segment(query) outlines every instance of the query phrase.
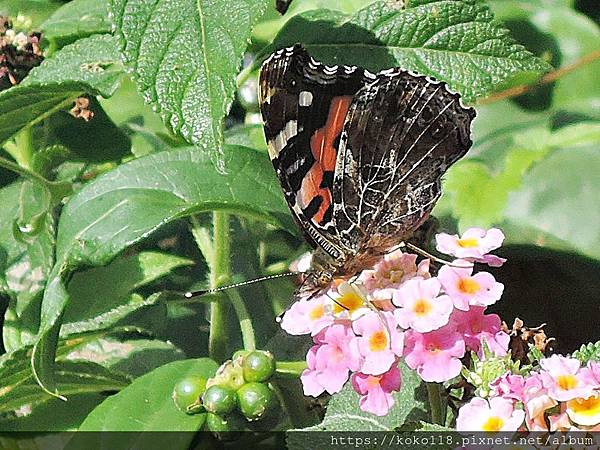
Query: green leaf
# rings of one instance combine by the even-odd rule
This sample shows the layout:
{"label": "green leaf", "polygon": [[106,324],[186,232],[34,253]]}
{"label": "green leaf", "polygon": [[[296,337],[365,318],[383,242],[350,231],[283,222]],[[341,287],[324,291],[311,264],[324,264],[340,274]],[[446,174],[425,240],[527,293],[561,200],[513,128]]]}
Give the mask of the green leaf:
{"label": "green leaf", "polygon": [[[575,11],[567,5],[555,4],[549,7],[546,2],[538,1],[534,2],[526,1],[503,1],[494,3],[494,7],[499,13],[502,19],[527,19],[539,30],[555,39],[560,52],[561,66],[572,64],[582,57],[600,49],[600,28],[590,19],[584,15]],[[597,59],[591,63],[563,76],[555,82],[552,97],[552,107],[556,109],[561,108],[589,115],[595,118],[600,118],[597,105],[600,100],[600,85],[597,80],[597,74],[600,70],[600,60]]]}
{"label": "green leaf", "polygon": [[69,300],[69,294],[65,286],[65,278],[77,268],[83,265],[93,266],[106,264],[127,247],[141,240],[164,224],[177,218],[197,212],[220,209],[268,221],[291,230],[295,229],[271,166],[265,154],[247,148],[227,146],[225,150],[225,173],[220,173],[210,157],[195,150],[184,149],[150,155],[122,165],[89,184],[71,198],[63,210],[60,218],[57,242],[57,261],[45,291],[42,306],[40,333],[32,362],[42,384],[51,379],[53,348],[52,340],[56,338],[62,315]]}
{"label": "green leaf", "polygon": [[[131,357],[136,357],[134,352],[120,360],[113,360],[114,367],[107,363],[105,368],[91,361],[73,362],[78,350],[85,349],[86,344],[102,339],[103,333],[95,333],[71,338],[60,342],[56,351],[57,357],[56,378],[59,388],[68,394],[68,402],[57,399],[41,389],[34,376],[30,362],[32,347],[26,346],[0,356],[0,430],[22,429],[27,430],[46,430],[68,428],[78,425],[83,419],[76,416],[78,410],[65,408],[66,405],[88,411],[103,399],[93,393],[119,390],[130,382],[117,367],[119,362],[124,363]],[[57,408],[58,416],[52,415],[51,419],[35,422],[35,418],[41,411],[48,411],[53,406]],[[152,355],[146,353],[141,359],[148,362],[152,361]],[[13,409],[19,411],[16,417],[12,414]]]}
{"label": "green leaf", "polygon": [[168,132],[157,113],[153,111],[151,106],[145,103],[136,86],[129,76],[126,76],[113,96],[109,98],[100,98],[99,101],[104,109],[114,122],[120,126],[127,123],[135,122],[155,132]]}
{"label": "green leaf", "polygon": [[51,144],[63,146],[71,152],[70,161],[81,161],[95,163],[118,160],[131,153],[131,138],[111,120],[95,98],[89,98],[88,110],[93,113],[93,117],[88,121],[81,118],[77,118],[64,111],[57,112],[48,118],[46,125],[52,136],[48,138],[56,141]]}
{"label": "green leaf", "polygon": [[159,115],[152,111],[151,106],[145,103],[142,97],[137,91],[135,84],[129,77],[125,77],[119,88],[112,97],[107,99],[101,98],[100,102],[103,108],[114,122],[121,127],[134,132],[131,137],[132,143],[132,153],[138,157],[161,150],[166,150],[170,149],[160,137],[168,132]]}
{"label": "green leaf", "polygon": [[[444,194],[436,209],[437,215],[450,214],[459,220],[459,230],[474,226],[487,227],[501,222],[507,218],[514,221],[514,217],[506,217],[505,211],[509,203],[509,195],[526,184],[525,175],[553,149],[567,147],[581,147],[600,141],[600,124],[593,122],[584,122],[567,126],[551,132],[546,126],[539,126],[535,123],[526,130],[512,133],[509,140],[500,140],[507,148],[494,150],[485,149],[484,161],[473,158],[460,161],[448,171],[444,184]],[[522,230],[517,232],[516,236],[523,234]],[[514,242],[509,233],[508,240]],[[524,226],[532,224],[523,221]]]}
{"label": "green leaf", "polygon": [[74,304],[84,311],[78,311],[80,317],[77,319],[66,318],[60,332],[61,337],[68,337],[69,335],[110,328],[124,319],[134,312],[150,306],[156,305],[165,301],[164,297],[169,295],[162,293],[155,293],[145,299],[137,294],[133,294],[124,299],[121,298],[119,304],[109,308],[110,304],[102,307],[103,311],[93,311],[101,308],[92,306],[90,308],[94,313],[85,310],[86,305],[82,305],[69,297],[71,304]]}
{"label": "green leaf", "polygon": [[39,213],[38,205],[43,204],[43,194],[33,188],[30,182],[17,182],[0,189],[0,252],[3,256],[1,268],[6,284],[0,287],[1,292],[17,295],[26,291],[33,295],[37,289],[33,287],[43,285],[45,278],[49,273],[49,269],[53,263],[52,247],[54,234],[52,221],[45,221],[42,227],[37,229],[36,239],[26,242],[22,240],[16,240],[13,231],[13,223],[22,215],[21,225],[25,225],[29,214],[34,215]]}
{"label": "green leaf", "polygon": [[264,12],[269,0],[240,0],[233,4],[226,0],[178,0],[162,1],[140,0],[112,0],[111,7],[125,62],[133,70],[136,82],[145,99],[155,107],[169,126],[188,140],[215,154],[223,140],[222,121],[231,103],[236,86],[235,79],[253,25]]}
{"label": "green leaf", "polygon": [[[128,385],[128,379],[95,363],[80,361],[76,362],[70,361],[63,361],[56,364],[55,373],[55,381],[59,390],[66,396],[97,392],[120,390]],[[26,407],[33,408],[37,405],[54,398],[42,390],[35,380],[31,377],[14,385],[10,391],[5,391],[2,396],[2,402],[0,406],[0,413],[8,412]]]}
{"label": "green leaf", "polygon": [[123,70],[118,51],[116,38],[109,35],[95,35],[88,38],[81,39],[74,43],[63,48],[51,57],[44,60],[41,65],[33,69],[19,86],[38,86],[42,88],[49,83],[80,83],[88,87],[90,93],[106,97],[110,97],[118,87],[123,74]]}
{"label": "green leaf", "polygon": [[45,37],[56,42],[61,45],[95,34],[110,33],[111,29],[111,25],[108,15],[108,1],[104,0],[73,0],[59,8],[47,19],[41,25],[41,29]]}
{"label": "green leaf", "polygon": [[402,374],[402,386],[400,392],[394,394],[395,404],[386,416],[379,417],[372,414],[361,411],[359,407],[359,395],[355,392],[350,383],[346,384],[340,393],[333,395],[328,405],[324,420],[321,424],[301,430],[296,430],[288,433],[288,443],[291,449],[306,449],[317,448],[311,445],[310,438],[311,433],[303,433],[303,431],[351,431],[355,430],[368,431],[390,431],[400,426],[407,421],[426,420],[428,416],[426,409],[426,402],[427,396],[426,387],[416,373],[407,367],[403,362],[399,364]]}
{"label": "green leaf", "polygon": [[[19,215],[19,209],[23,214],[31,212],[35,215],[41,200],[34,191],[28,189],[33,187],[29,182],[18,182],[0,189],[0,257],[0,291],[11,296],[5,315],[2,331],[3,344],[7,351],[15,350],[25,344],[37,331],[39,320],[39,298],[54,261],[54,225],[52,220],[46,220],[31,229],[37,228],[37,232],[23,240],[16,240],[13,231],[13,226]],[[23,197],[23,188],[27,195]]]}
{"label": "green leaf", "polygon": [[600,222],[600,211],[597,207],[597,193],[600,188],[597,176],[600,170],[600,156],[597,151],[597,145],[578,148],[566,148],[555,151],[533,168],[523,181],[521,189],[510,195],[506,215],[509,220],[535,228],[570,243],[573,248],[585,255],[600,259],[600,232],[596,224]]}
{"label": "green leaf", "polygon": [[572,356],[580,360],[584,364],[590,361],[600,362],[600,340],[599,342],[585,344],[581,346],[579,350],[575,351]]}
{"label": "green leaf", "polygon": [[23,15],[32,20],[32,26],[37,28],[39,24],[56,10],[62,4],[57,1],[22,0],[3,0],[0,4],[2,14],[15,17],[19,14]]}
{"label": "green leaf", "polygon": [[472,127],[472,137],[474,144],[466,157],[474,157],[492,167],[504,158],[506,154],[514,145],[514,134],[525,132],[531,129],[541,127],[549,129],[552,117],[546,111],[533,113],[523,109],[509,99],[499,102],[478,106],[477,114]]}
{"label": "green leaf", "polygon": [[459,220],[459,229],[464,229],[475,226],[488,227],[502,220],[510,192],[520,187],[522,178],[524,174],[534,162],[539,161],[545,155],[545,151],[536,151],[514,148],[505,156],[504,169],[499,173],[495,174],[483,163],[471,160],[465,160],[460,162],[448,172],[444,185],[444,197],[436,211],[450,210],[452,215]]}
{"label": "green leaf", "polygon": [[162,225],[176,218],[198,212],[219,209],[264,220],[291,230],[295,230],[277,180],[267,156],[262,153],[244,147],[226,146],[225,150],[225,174],[220,173],[209,157],[202,155],[195,149],[182,149],[150,155],[122,165],[89,184],[70,199],[62,213],[59,225],[57,249],[57,259],[62,263],[96,265],[106,264],[125,248],[141,240]]}
{"label": "green leaf", "polygon": [[176,256],[155,252],[143,252],[136,255],[118,258],[106,266],[94,268],[74,274],[68,285],[68,291],[70,298],[70,302],[65,314],[62,335],[66,336],[69,334],[108,328],[133,312],[166,300],[162,294],[155,294],[145,299],[136,294],[132,295],[133,291],[166,275],[175,268],[192,264],[190,260]]}
{"label": "green leaf", "polygon": [[21,186],[21,190],[19,198],[19,212],[13,223],[13,234],[20,242],[33,242],[40,233],[47,229],[47,223],[52,222],[52,218],[47,215],[50,213],[51,201],[51,194],[43,185],[27,180]]}
{"label": "green leaf", "polygon": [[553,132],[549,139],[548,144],[553,147],[563,147],[580,146],[600,143],[600,122],[582,122],[561,128]]}
{"label": "green leaf", "polygon": [[[164,294],[153,295],[145,299],[136,294],[128,295],[135,289],[153,281],[174,268],[191,262],[179,257],[149,252],[131,257],[114,261],[111,265],[75,274],[68,291],[73,297],[61,333],[63,337],[78,333],[109,328],[136,311],[163,302]],[[5,317],[4,342],[7,348],[14,349],[32,343],[38,331],[40,318],[38,298],[32,299],[21,294],[16,301],[11,301]],[[44,285],[37,283],[37,293]],[[11,283],[16,283],[16,279],[10,279]],[[36,275],[27,272],[28,276]]]}
{"label": "green leaf", "polygon": [[75,360],[81,359],[95,362],[107,368],[126,374],[131,377],[138,377],[168,363],[186,358],[184,353],[172,344],[161,340],[141,339],[130,339],[120,340],[110,336],[105,336],[89,342],[68,354],[67,358]]}
{"label": "green leaf", "polygon": [[85,85],[75,82],[67,83],[48,83],[43,87],[23,84],[4,91],[0,92],[0,142],[4,142],[23,128],[39,122],[53,113],[71,104],[74,99],[86,90]]}
{"label": "green leaf", "polygon": [[252,33],[253,40],[260,42],[271,42],[284,24],[294,16],[303,12],[325,8],[351,14],[373,2],[373,0],[297,0],[292,2],[290,8],[283,17],[275,8],[275,3],[272,3],[267,11],[255,28]]}
{"label": "green leaf", "polygon": [[230,145],[236,145],[259,149],[266,151],[267,147],[262,124],[253,124],[251,125],[237,125],[226,130],[225,133],[225,142]]}
{"label": "green leaf", "polygon": [[[96,393],[71,395],[67,402],[57,399],[51,399],[36,405],[27,415],[14,417],[5,417],[0,420],[0,432],[31,432],[46,433],[53,431],[72,431],[76,430],[88,414],[105,399],[105,395]],[[56,444],[44,443],[44,436],[36,439],[37,447],[28,445],[27,450],[44,450]],[[7,446],[5,441],[0,444],[0,448],[19,448],[18,437],[12,446]],[[45,439],[50,438],[47,433]],[[28,440],[27,444],[31,444],[31,440]],[[7,447],[1,447],[2,443]]]}
{"label": "green leaf", "polygon": [[[215,373],[218,366],[215,362],[207,358],[191,360],[176,361],[158,368],[136,380],[117,394],[108,398],[89,415],[80,427],[78,431],[165,431],[194,432],[200,429],[205,419],[205,414],[186,415],[177,408],[172,398],[173,388],[178,381],[188,377],[198,377],[211,378]],[[145,438],[139,434],[131,434],[129,439],[135,439],[135,448],[153,449],[157,448],[186,449],[193,437],[193,433],[170,433],[158,434],[154,433]],[[93,439],[101,439],[106,444],[106,439],[111,439],[112,444],[107,447],[115,450],[132,448],[126,436],[117,434],[96,435]],[[79,439],[87,439],[84,432],[81,437],[75,436],[67,449],[82,448]],[[84,441],[89,443],[87,448],[100,448],[89,441]]]}
{"label": "green leaf", "polygon": [[21,84],[0,92],[0,142],[4,142],[22,128],[39,122],[59,110],[69,106],[74,99],[85,92],[95,95],[110,96],[117,87],[122,73],[118,54],[113,37],[104,35],[86,38],[64,48],[52,57],[47,59],[39,66],[33,69]]}
{"label": "green leaf", "polygon": [[278,35],[271,49],[287,46],[301,41],[315,57],[329,63],[344,63],[360,65],[374,71],[394,66],[398,66],[434,77],[447,82],[449,86],[463,95],[465,102],[469,103],[496,90],[536,79],[551,67],[513,41],[506,29],[502,28],[486,5],[478,0],[412,0],[403,8],[397,8],[388,2],[378,1],[350,16],[330,11],[319,11],[302,14],[291,19]]}

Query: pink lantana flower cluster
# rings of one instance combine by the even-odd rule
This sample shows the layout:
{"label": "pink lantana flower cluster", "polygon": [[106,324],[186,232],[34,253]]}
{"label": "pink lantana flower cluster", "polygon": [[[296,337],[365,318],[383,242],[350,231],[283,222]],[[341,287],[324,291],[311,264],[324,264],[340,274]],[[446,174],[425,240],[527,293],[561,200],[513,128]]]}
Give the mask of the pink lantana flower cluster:
{"label": "pink lantana flower cluster", "polygon": [[492,384],[492,389],[488,400],[477,396],[460,408],[457,420],[457,430],[462,431],[514,431],[518,430],[539,431],[600,431],[600,363],[591,361],[584,367],[578,359],[553,354],[551,357],[542,359],[538,370],[532,371],[525,376],[508,372],[496,379]]}
{"label": "pink lantana flower cluster", "polygon": [[458,376],[462,367],[461,359],[470,350],[482,356],[482,341],[497,357],[507,354],[509,336],[500,329],[501,321],[497,315],[485,313],[486,307],[498,301],[504,287],[488,272],[474,272],[473,263],[478,262],[498,266],[505,260],[488,253],[502,245],[504,236],[500,230],[471,228],[460,237],[442,233],[436,236],[437,250],[458,259],[432,273],[433,262],[426,258],[419,261],[417,255],[396,250],[386,255],[370,270],[366,270],[350,281],[336,281],[327,292],[297,301],[283,316],[280,326],[292,335],[311,334],[314,344],[307,354],[307,368],[301,376],[305,395],[317,396],[325,392],[332,394],[339,392],[348,380],[360,397],[360,409],[376,415],[386,415],[394,403],[393,392],[400,390],[401,377],[398,365],[401,358],[426,382],[443,382]]}

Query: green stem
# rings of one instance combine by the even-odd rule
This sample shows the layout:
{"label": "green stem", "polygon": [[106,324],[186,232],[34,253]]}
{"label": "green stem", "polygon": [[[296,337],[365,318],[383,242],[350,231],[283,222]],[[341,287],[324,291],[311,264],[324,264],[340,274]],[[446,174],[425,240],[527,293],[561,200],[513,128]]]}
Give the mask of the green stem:
{"label": "green stem", "polygon": [[214,260],[214,251],[212,239],[210,232],[208,228],[202,225],[197,215],[190,216],[190,220],[192,224],[192,234],[200,251],[208,265],[212,269],[212,264]]}
{"label": "green stem", "polygon": [[431,417],[432,423],[440,425],[445,425],[445,415],[441,393],[442,385],[438,383],[426,383],[431,413]]}
{"label": "green stem", "polygon": [[291,377],[298,378],[301,374],[307,367],[306,361],[276,361],[276,373],[281,376]]}
{"label": "green stem", "polygon": [[16,134],[13,141],[7,141],[4,146],[5,150],[13,157],[20,167],[30,170],[33,165],[33,156],[34,152],[33,143],[33,133],[31,127],[26,127]]}
{"label": "green stem", "polygon": [[255,335],[251,319],[245,304],[238,291],[234,289],[229,289],[227,295],[235,311],[239,322],[242,335],[244,350],[251,351],[256,349]]}
{"label": "green stem", "polygon": [[38,182],[46,187],[50,187],[53,183],[40,175],[36,173],[21,165],[13,163],[13,162],[7,159],[0,157],[0,167],[3,167],[33,181]]}
{"label": "green stem", "polygon": [[[213,249],[212,260],[209,264],[210,268],[210,288],[216,288],[227,283],[230,278],[230,246],[229,217],[227,213],[219,212],[213,212]],[[217,361],[224,361],[227,357],[227,343],[228,339],[226,326],[228,305],[226,302],[220,301],[211,303],[210,314],[209,349],[209,356]]]}
{"label": "green stem", "polygon": [[253,63],[251,63],[239,73],[236,79],[236,84],[238,88],[242,86],[250,77],[252,73],[255,68]]}
{"label": "green stem", "polygon": [[18,161],[21,166],[31,170],[33,166],[33,157],[34,153],[33,142],[33,134],[32,127],[25,127],[15,138],[16,142],[20,149],[21,159],[22,160]]}
{"label": "green stem", "polygon": [[63,198],[71,194],[72,192],[72,184],[65,182],[53,182],[48,180],[39,174],[17,164],[7,159],[0,157],[0,166],[12,171],[34,182],[41,184],[52,196],[52,205],[54,205]]}
{"label": "green stem", "polygon": [[[231,283],[231,269],[230,265],[231,253],[230,227],[229,214],[222,212],[213,212],[213,228],[212,239],[207,228],[202,226],[196,215],[190,218],[193,226],[192,232],[197,244],[208,264],[210,269],[210,288],[216,288]],[[210,304],[210,320],[209,353],[212,358],[219,361],[224,360],[228,357],[227,352],[227,345],[228,341],[226,321],[229,304],[232,305],[239,322],[243,341],[244,349],[250,351],[255,350],[256,346],[254,329],[246,306],[238,291],[231,289],[224,294],[219,293],[215,295],[218,299]]]}

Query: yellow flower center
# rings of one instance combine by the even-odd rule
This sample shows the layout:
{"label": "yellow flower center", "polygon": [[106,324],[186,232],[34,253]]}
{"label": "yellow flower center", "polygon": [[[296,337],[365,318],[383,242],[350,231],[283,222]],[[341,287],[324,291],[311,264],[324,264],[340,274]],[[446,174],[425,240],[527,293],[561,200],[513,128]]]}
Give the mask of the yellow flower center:
{"label": "yellow flower center", "polygon": [[365,302],[363,298],[354,292],[348,292],[336,299],[333,309],[336,314],[340,313],[344,311],[352,312],[364,306]]}
{"label": "yellow flower center", "polygon": [[561,390],[570,390],[575,388],[578,384],[577,378],[573,375],[572,374],[568,374],[566,375],[561,375],[557,377],[557,384]]}
{"label": "yellow flower center", "polygon": [[386,334],[382,329],[372,334],[369,339],[369,347],[373,352],[380,351],[387,349],[388,343],[388,339]]}
{"label": "yellow flower center", "polygon": [[425,299],[420,299],[415,302],[415,303],[413,307],[413,312],[418,316],[424,316],[428,315],[431,311],[432,310],[432,306],[429,300]]}
{"label": "yellow flower center", "polygon": [[[578,414],[589,416],[600,416],[600,401],[600,396],[592,396],[586,399],[579,398],[568,401],[567,408]],[[598,421],[600,422],[600,417]]]}
{"label": "yellow flower center", "polygon": [[474,294],[478,292],[480,288],[480,285],[473,278],[469,277],[467,278],[461,278],[458,282],[457,287],[460,292],[467,294]]}
{"label": "yellow flower center", "polygon": [[322,317],[323,317],[324,313],[325,313],[323,305],[318,305],[316,306],[310,310],[309,317],[312,320],[316,320]]}
{"label": "yellow flower center", "polygon": [[501,418],[497,416],[490,416],[487,420],[483,425],[482,427],[483,431],[494,432],[500,431],[502,427],[504,424],[504,420]]}
{"label": "yellow flower center", "polygon": [[457,242],[460,247],[465,248],[470,248],[477,247],[479,244],[477,239],[473,238],[469,238],[465,239],[459,239]]}

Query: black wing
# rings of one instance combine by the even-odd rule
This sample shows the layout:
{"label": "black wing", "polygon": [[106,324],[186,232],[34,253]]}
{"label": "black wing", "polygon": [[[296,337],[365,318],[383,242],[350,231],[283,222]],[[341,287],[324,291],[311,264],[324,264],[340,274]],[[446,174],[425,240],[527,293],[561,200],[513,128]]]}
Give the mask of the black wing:
{"label": "black wing", "polygon": [[377,73],[377,79],[357,92],[348,112],[342,134],[334,181],[334,220],[340,232],[343,244],[360,256],[384,250],[404,240],[426,220],[441,193],[441,177],[449,167],[467,152],[471,145],[470,126],[476,112],[461,105],[459,94],[451,92],[445,83],[399,69],[391,69]]}
{"label": "black wing", "polygon": [[288,205],[307,240],[313,247],[322,251],[333,261],[343,259],[347,249],[343,248],[333,217],[333,182],[339,141],[347,111],[356,92],[369,80],[365,71],[356,67],[342,66],[326,66],[312,59],[301,45],[297,45],[276,52],[263,63],[260,75],[260,105],[270,156],[282,186]]}

